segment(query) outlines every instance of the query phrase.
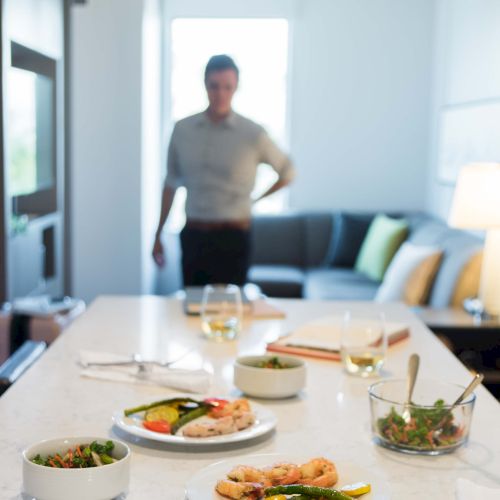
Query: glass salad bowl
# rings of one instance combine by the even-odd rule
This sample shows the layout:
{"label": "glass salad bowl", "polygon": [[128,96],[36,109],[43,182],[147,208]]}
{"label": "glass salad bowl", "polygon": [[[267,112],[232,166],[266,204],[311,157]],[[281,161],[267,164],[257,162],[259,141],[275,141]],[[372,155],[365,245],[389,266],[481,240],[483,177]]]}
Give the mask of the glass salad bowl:
{"label": "glass salad bowl", "polygon": [[466,387],[437,380],[417,380],[411,404],[405,405],[407,387],[406,380],[383,380],[369,386],[372,435],[376,443],[390,449],[406,453],[426,455],[438,455],[451,452],[467,442],[469,434],[475,399],[475,394],[471,395],[453,409],[452,405]]}

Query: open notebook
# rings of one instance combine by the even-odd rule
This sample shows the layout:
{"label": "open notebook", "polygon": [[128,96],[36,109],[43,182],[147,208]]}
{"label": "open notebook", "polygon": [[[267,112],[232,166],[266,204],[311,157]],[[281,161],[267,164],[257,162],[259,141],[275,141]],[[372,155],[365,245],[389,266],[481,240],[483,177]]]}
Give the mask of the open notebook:
{"label": "open notebook", "polygon": [[[242,298],[243,314],[251,316],[256,319],[279,319],[285,317],[285,313],[265,298],[258,298],[254,300],[250,300],[245,293],[243,288],[241,292]],[[201,306],[203,295],[203,287],[186,287],[185,291],[186,295],[184,301],[184,310],[187,315],[200,315],[201,311]]]}
{"label": "open notebook", "polygon": [[[199,315],[201,311],[204,287],[193,286],[191,287],[186,287],[185,290],[184,309],[186,314],[191,315]],[[244,312],[251,310],[252,306],[250,301],[242,289],[241,295],[243,310]],[[212,296],[212,300],[216,302],[219,300],[223,302],[225,298],[223,293],[218,298],[216,293]]]}
{"label": "open notebook", "polygon": [[[330,360],[340,360],[340,340],[342,320],[340,317],[330,316],[312,321],[299,327],[290,334],[280,338],[276,341],[267,345],[267,351],[306,356]],[[402,323],[385,322],[388,339],[388,346],[409,337],[409,330],[408,326]],[[357,320],[353,319],[352,321],[361,324],[363,320]]]}

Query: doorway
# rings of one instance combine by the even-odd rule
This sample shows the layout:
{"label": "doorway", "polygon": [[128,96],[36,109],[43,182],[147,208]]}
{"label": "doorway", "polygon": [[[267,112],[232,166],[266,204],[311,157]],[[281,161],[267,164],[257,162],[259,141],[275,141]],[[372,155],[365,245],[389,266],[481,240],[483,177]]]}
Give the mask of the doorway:
{"label": "doorway", "polygon": [[[248,6],[248,13],[239,6],[221,1],[211,4],[212,12],[205,17],[202,6],[196,7],[197,2],[190,2],[187,8],[176,2],[166,2],[165,30],[167,40],[165,58],[164,135],[168,138],[175,122],[184,117],[197,113],[206,108],[207,103],[203,80],[204,68],[209,58],[216,54],[227,54],[234,59],[240,70],[239,88],[234,99],[235,111],[261,124],[284,151],[289,151],[288,119],[289,115],[289,54],[291,25],[289,8],[283,8],[270,12],[265,4]],[[277,213],[288,207],[288,193],[285,189],[258,203],[254,208],[255,213]],[[169,230],[175,232],[181,229],[185,220],[184,208],[185,192],[182,187],[178,191],[169,219]],[[254,194],[264,192],[276,179],[276,174],[269,166],[261,165],[258,170]]]}

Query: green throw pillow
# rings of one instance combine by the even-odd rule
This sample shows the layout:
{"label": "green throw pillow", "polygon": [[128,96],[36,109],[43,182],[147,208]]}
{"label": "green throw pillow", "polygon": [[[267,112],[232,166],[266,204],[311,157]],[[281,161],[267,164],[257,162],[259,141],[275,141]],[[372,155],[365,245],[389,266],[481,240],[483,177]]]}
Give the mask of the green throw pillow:
{"label": "green throw pillow", "polygon": [[408,234],[408,223],[403,219],[392,219],[382,214],[378,214],[371,223],[361,247],[355,263],[355,269],[376,281],[382,281],[386,270],[396,252],[405,240]]}

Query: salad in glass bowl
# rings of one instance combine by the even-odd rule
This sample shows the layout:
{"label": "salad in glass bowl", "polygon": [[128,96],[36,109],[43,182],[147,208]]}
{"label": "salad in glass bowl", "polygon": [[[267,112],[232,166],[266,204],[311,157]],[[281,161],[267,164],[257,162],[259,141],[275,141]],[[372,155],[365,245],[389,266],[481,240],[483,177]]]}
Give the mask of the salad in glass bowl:
{"label": "salad in glass bowl", "polygon": [[409,405],[405,405],[406,389],[406,380],[386,380],[371,385],[369,389],[372,433],[376,444],[398,451],[417,454],[434,455],[452,452],[468,440],[475,399],[474,393],[453,408],[452,404],[466,387],[436,380],[417,380],[412,400]]}

